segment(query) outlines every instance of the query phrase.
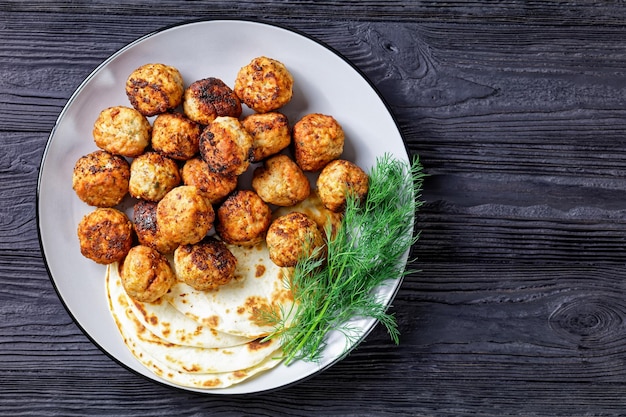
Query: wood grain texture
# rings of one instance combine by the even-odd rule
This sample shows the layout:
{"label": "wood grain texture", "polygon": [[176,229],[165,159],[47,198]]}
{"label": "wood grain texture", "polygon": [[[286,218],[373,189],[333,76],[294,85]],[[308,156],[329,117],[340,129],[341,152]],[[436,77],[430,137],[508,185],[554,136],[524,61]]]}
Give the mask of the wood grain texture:
{"label": "wood grain texture", "polygon": [[[419,2],[409,1],[307,1],[117,2],[99,1],[0,1],[0,416],[116,416],[285,415],[364,416],[443,415],[506,416],[623,415],[626,405],[626,155],[626,7],[616,2],[582,1]],[[127,371],[93,345],[69,317],[50,282],[39,247],[35,215],[38,167],[51,129],[71,93],[104,59],[133,40],[165,26],[199,18],[254,18],[291,27],[319,39],[341,53],[366,74],[393,110],[411,155],[419,155],[428,173],[423,196],[426,203],[417,216],[421,239],[411,252],[417,259],[410,267],[421,270],[406,277],[392,307],[401,329],[401,345],[395,346],[379,325],[352,355],[316,377],[277,392],[241,397],[204,396],[162,387]]]}

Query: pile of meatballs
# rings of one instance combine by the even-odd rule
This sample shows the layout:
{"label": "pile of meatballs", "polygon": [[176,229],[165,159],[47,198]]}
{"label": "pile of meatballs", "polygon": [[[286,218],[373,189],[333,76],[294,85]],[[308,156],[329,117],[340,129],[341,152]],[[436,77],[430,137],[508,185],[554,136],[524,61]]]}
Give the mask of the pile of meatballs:
{"label": "pile of meatballs", "polygon": [[[200,290],[211,290],[227,283],[233,278],[237,260],[227,245],[253,246],[266,241],[271,261],[281,267],[293,267],[300,258],[325,245],[324,225],[297,210],[277,217],[272,216],[273,209],[297,205],[315,193],[328,211],[339,214],[344,210],[346,194],[350,192],[363,199],[368,191],[368,175],[352,162],[341,158],[345,137],[341,125],[331,116],[319,113],[306,114],[292,126],[280,109],[292,99],[294,78],[281,61],[261,56],[239,69],[232,89],[219,78],[211,77],[195,81],[186,87],[178,68],[159,63],[146,64],[133,71],[126,80],[125,89],[130,104],[111,107],[102,110],[93,126],[93,139],[98,149],[78,159],[73,170],[73,189],[79,198],[95,209],[82,218],[77,230],[81,254],[99,264],[119,263],[122,282],[127,293],[136,301],[155,302],[178,280]],[[238,189],[239,175],[253,169],[251,189]],[[118,207],[130,195],[134,213],[129,217]],[[316,173],[315,190],[305,173]],[[243,118],[242,105],[248,106],[253,112]]]}

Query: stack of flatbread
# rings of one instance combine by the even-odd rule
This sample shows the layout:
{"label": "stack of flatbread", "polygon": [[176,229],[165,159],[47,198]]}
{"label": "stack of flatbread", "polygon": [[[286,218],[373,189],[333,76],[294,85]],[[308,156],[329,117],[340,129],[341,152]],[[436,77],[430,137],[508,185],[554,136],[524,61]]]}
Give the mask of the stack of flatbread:
{"label": "stack of flatbread", "polygon": [[118,264],[112,264],[107,268],[106,287],[110,309],[125,343],[133,354],[143,365],[162,378],[178,385],[206,389],[223,388],[245,380],[280,363],[282,354],[278,337],[263,343],[262,338],[274,329],[258,322],[257,308],[281,308],[286,312],[293,303],[291,291],[284,286],[284,274],[289,272],[271,262],[265,244],[249,248],[232,245],[228,247],[238,259],[235,279],[214,291],[199,291],[181,282],[176,283],[168,293],[155,303],[142,303],[128,297],[121,283]]}
{"label": "stack of flatbread", "polygon": [[[275,329],[259,322],[258,309],[271,309],[285,314],[284,320],[288,324],[294,302],[292,293],[285,284],[290,269],[279,267],[270,260],[265,242],[253,247],[227,245],[237,260],[235,279],[215,290],[209,291],[200,291],[178,281],[165,296],[153,303],[144,303],[133,300],[126,293],[122,285],[117,263],[107,266],[106,287],[110,309],[126,345],[140,362],[157,375],[175,384],[195,388],[224,388],[243,381],[263,371],[273,368],[281,362],[282,354],[279,337],[266,342],[260,341]],[[329,229],[334,232],[341,222],[341,215],[326,210],[314,191],[309,198],[295,206],[278,208],[273,215],[280,216],[292,211],[302,212],[311,218],[322,228]]]}

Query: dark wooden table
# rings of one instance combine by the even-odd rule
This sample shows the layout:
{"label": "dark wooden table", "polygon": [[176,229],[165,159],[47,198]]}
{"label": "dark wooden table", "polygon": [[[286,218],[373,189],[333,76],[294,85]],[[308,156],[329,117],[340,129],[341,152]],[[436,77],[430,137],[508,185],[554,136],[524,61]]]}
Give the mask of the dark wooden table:
{"label": "dark wooden table", "polygon": [[[317,2],[249,1],[228,2],[128,1],[24,2],[0,0],[0,416],[71,416],[326,415],[460,415],[505,416],[617,415],[626,413],[626,53],[626,7],[595,1],[498,2],[330,1]],[[422,236],[414,251],[420,272],[406,278],[393,306],[402,334],[400,346],[394,345],[380,326],[345,360],[316,377],[286,389],[257,396],[230,397],[193,394],[160,386],[123,369],[89,341],[73,322],[59,300],[48,277],[38,240],[35,203],[39,163],[50,131],[71,93],[97,65],[128,42],[162,27],[192,19],[255,18],[296,28],[332,46],[368,75],[394,111],[411,153],[420,155],[428,173],[419,220]]]}

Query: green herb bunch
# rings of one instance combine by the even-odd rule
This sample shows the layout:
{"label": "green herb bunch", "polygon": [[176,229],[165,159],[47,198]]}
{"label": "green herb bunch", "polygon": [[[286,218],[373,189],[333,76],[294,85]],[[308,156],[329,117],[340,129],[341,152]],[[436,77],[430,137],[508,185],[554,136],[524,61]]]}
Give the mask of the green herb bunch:
{"label": "green herb bunch", "polygon": [[263,320],[276,329],[266,338],[281,337],[286,364],[296,360],[316,361],[320,359],[327,342],[329,331],[340,331],[346,338],[345,354],[358,338],[362,336],[362,329],[351,324],[355,319],[372,317],[384,324],[395,344],[399,343],[399,330],[394,316],[387,312],[387,305],[377,294],[376,289],[387,281],[397,279],[407,274],[403,260],[420,235],[413,230],[415,213],[421,205],[420,194],[424,175],[418,157],[410,165],[387,154],[377,159],[369,174],[369,190],[364,203],[348,193],[344,216],[341,225],[327,242],[325,259],[321,259],[316,253],[298,262],[291,277],[286,282],[293,293],[295,302],[289,311],[262,311]]}

